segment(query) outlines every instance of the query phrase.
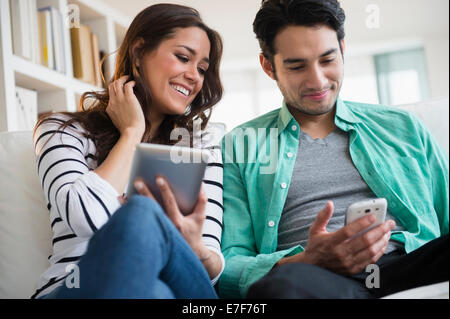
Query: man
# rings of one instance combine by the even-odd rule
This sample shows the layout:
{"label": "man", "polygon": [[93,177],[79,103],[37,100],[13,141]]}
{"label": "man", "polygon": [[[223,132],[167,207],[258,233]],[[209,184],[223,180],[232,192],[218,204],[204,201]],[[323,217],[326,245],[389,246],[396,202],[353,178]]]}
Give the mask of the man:
{"label": "man", "polygon": [[[341,101],[339,94],[343,79],[345,42],[344,37],[344,13],[337,0],[264,0],[253,25],[262,50],[260,61],[264,72],[276,82],[284,98],[282,107],[242,125],[228,134],[222,141],[224,168],[224,226],[222,248],[226,261],[226,267],[219,281],[219,294],[223,297],[278,298],[367,298],[380,297],[402,290],[448,280],[449,265],[448,242],[449,221],[448,196],[448,159],[428,132],[412,114],[389,107]],[[361,236],[351,238],[375,221],[371,214],[345,226],[345,211],[351,203],[373,198],[387,198],[388,210],[386,221]],[[275,170],[266,169],[275,164]]]}

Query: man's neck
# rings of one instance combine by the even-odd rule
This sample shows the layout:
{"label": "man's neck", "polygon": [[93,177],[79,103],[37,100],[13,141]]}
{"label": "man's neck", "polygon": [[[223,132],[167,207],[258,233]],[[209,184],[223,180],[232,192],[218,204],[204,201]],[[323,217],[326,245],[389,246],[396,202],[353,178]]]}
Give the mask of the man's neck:
{"label": "man's neck", "polygon": [[293,108],[288,106],[289,110],[295,119],[299,124],[303,132],[304,132],[311,136],[313,139],[322,138],[322,139],[326,137],[336,129],[335,120],[336,107],[335,107],[327,113],[320,115],[311,115],[303,113]]}

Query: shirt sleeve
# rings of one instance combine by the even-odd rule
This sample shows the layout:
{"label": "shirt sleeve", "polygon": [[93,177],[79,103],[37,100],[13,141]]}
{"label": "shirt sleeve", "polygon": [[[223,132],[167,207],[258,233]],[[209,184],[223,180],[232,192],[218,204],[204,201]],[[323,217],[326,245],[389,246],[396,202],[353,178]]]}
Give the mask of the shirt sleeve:
{"label": "shirt sleeve", "polygon": [[[242,178],[240,169],[238,164],[226,156],[225,137],[222,142],[224,173],[223,179],[224,187],[223,197],[224,205],[224,229],[222,237],[222,251],[224,255],[226,264],[223,274],[219,279],[219,296],[225,298],[244,298],[249,287],[256,281],[268,273],[279,260],[294,251],[297,247],[272,253],[264,254],[258,252],[254,231],[254,227],[248,201],[248,194]],[[232,143],[229,139],[226,143]]]}
{"label": "shirt sleeve", "polygon": [[37,161],[38,173],[49,209],[54,209],[58,212],[59,216],[78,237],[90,238],[94,232],[107,222],[112,213],[119,208],[118,194],[112,186],[88,167],[88,159],[93,158],[94,154],[89,153],[89,141],[83,134],[83,129],[75,123],[61,129],[64,119],[57,117],[53,119],[44,121],[37,128],[34,135],[34,142]]}
{"label": "shirt sleeve", "polygon": [[218,254],[221,260],[222,266],[221,270],[217,276],[211,280],[212,285],[216,284],[225,267],[225,260],[221,251],[221,239],[223,227],[223,168],[220,144],[220,135],[211,128],[202,133],[201,143],[194,146],[207,150],[209,154],[207,166],[203,181],[205,194],[208,198],[206,206],[206,217],[203,228],[203,241],[206,247]]}
{"label": "shirt sleeve", "polygon": [[438,218],[441,236],[445,235],[449,233],[449,170],[448,157],[439,144],[429,131],[414,114],[410,114],[414,121],[421,137],[425,155],[426,156],[429,170],[432,189],[433,205]]}

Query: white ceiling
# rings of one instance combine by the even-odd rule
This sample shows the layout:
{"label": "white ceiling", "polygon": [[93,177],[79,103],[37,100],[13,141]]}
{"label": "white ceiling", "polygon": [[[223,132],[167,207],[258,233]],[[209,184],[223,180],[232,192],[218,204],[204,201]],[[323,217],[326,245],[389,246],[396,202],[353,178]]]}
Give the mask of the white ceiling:
{"label": "white ceiling", "polygon": [[[422,38],[440,35],[448,35],[449,29],[449,0],[340,0],[347,16],[346,25],[346,41],[349,46],[358,46],[366,44],[372,44],[383,41],[396,41],[407,38]],[[258,44],[252,31],[252,23],[261,2],[260,0],[169,0],[168,2],[187,5],[196,8],[201,14],[205,22],[221,34],[225,44],[224,61],[252,59],[256,59],[259,52]],[[101,0],[125,14],[133,17],[143,8],[162,1],[142,0]],[[380,29],[367,29],[366,20],[369,15],[366,11],[368,4],[377,4],[380,9]]]}

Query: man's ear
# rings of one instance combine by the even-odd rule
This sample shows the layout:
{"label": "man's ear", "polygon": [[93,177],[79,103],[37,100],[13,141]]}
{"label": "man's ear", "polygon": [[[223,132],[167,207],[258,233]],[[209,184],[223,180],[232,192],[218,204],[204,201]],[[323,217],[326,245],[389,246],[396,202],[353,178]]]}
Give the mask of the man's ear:
{"label": "man's ear", "polygon": [[264,71],[268,76],[274,80],[276,80],[275,71],[274,73],[274,68],[272,65],[272,64],[269,59],[264,56],[263,53],[260,53],[260,63]]}
{"label": "man's ear", "polygon": [[342,50],[342,55],[344,58],[345,50],[345,42],[343,38],[340,42],[341,52]]}

